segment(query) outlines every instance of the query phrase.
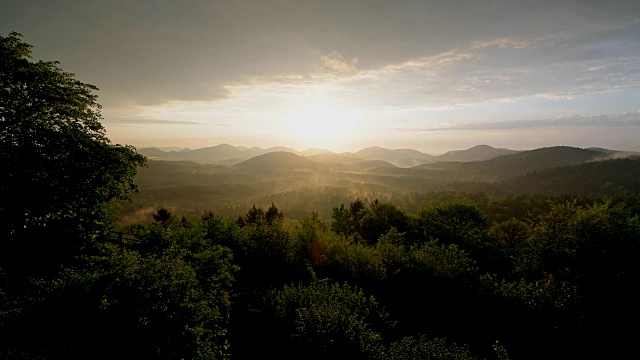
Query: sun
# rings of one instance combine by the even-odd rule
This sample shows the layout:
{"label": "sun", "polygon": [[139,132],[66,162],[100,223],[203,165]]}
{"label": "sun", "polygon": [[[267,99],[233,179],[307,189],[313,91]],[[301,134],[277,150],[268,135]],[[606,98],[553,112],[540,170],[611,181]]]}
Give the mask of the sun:
{"label": "sun", "polygon": [[326,147],[341,141],[347,140],[357,129],[358,113],[352,110],[340,109],[319,103],[311,103],[286,114],[288,126],[290,126],[291,135],[299,142],[303,143],[307,147]]}

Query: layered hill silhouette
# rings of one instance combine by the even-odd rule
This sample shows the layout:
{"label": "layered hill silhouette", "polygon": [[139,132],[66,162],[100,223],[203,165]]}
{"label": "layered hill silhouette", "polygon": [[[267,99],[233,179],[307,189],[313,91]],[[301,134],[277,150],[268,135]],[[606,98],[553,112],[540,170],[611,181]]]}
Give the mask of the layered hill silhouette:
{"label": "layered hill silhouette", "polygon": [[499,148],[494,148],[488,145],[480,145],[464,150],[457,150],[438,155],[427,154],[413,149],[389,149],[375,146],[362,149],[356,152],[335,153],[324,149],[308,149],[300,151],[285,147],[273,147],[264,149],[257,147],[248,148],[244,147],[237,147],[227,144],[220,144],[215,146],[196,149],[186,149],[167,151],[152,147],[139,149],[138,151],[152,160],[192,161],[205,164],[223,164],[228,165],[237,164],[257,156],[275,152],[285,152],[307,157],[325,163],[336,163],[349,165],[368,160],[378,160],[385,161],[395,166],[404,167],[410,167],[427,163],[446,161],[474,161],[487,160],[499,156],[517,153],[519,151]]}
{"label": "layered hill silhouette", "polygon": [[499,180],[522,175],[536,171],[551,169],[556,167],[579,164],[591,161],[604,160],[613,155],[599,151],[565,146],[557,146],[518,152],[508,155],[504,155],[481,161],[469,161],[465,162],[455,161],[438,162],[416,166],[415,169],[438,170],[441,174],[445,174],[458,179],[492,180]]}
{"label": "layered hill silhouette", "polygon": [[367,160],[381,160],[389,162],[398,166],[413,166],[434,160],[434,155],[426,154],[416,150],[410,149],[389,149],[378,147],[369,147],[353,153],[353,156]]}
{"label": "layered hill silhouette", "polygon": [[297,151],[286,147],[273,147],[265,149],[257,147],[248,148],[242,147],[237,147],[227,144],[220,144],[215,146],[195,149],[185,149],[178,151],[164,151],[157,148],[142,148],[138,151],[152,160],[173,160],[192,161],[205,164],[235,164],[249,159],[253,157],[273,152],[287,152],[297,154]]}
{"label": "layered hill silhouette", "polygon": [[[466,150],[452,151],[438,156],[428,155],[412,149],[398,149],[394,150],[377,147],[366,148],[354,153],[335,153],[318,150],[311,150],[307,152],[314,155],[304,156],[292,149],[280,147],[266,149],[256,148],[240,148],[225,144],[217,146],[187,151],[175,151],[167,152],[154,148],[141,149],[141,153],[147,155],[160,168],[164,169],[171,166],[171,161],[175,162],[176,169],[184,169],[186,161],[195,163],[190,171],[195,176],[201,176],[203,167],[196,164],[205,165],[208,173],[215,172],[218,178],[236,175],[251,178],[259,175],[281,177],[293,171],[336,173],[336,177],[369,176],[362,181],[370,181],[373,176],[382,177],[388,176],[432,179],[442,181],[500,181],[523,176],[530,173],[610,159],[632,157],[639,154],[598,148],[581,148],[565,146],[548,147],[522,151],[495,148],[485,145],[476,146]],[[406,165],[417,162],[420,164],[412,166]],[[468,159],[485,159],[472,161]]]}
{"label": "layered hill silhouette", "polygon": [[569,166],[563,166],[541,171],[536,171],[504,181],[501,185],[507,192],[514,189],[526,189],[530,192],[548,194],[566,194],[583,195],[604,194],[612,196],[618,196],[631,197],[640,195],[640,157],[633,156],[625,158],[617,158],[600,161],[595,161]]}
{"label": "layered hill silhouette", "polygon": [[478,145],[465,150],[456,150],[445,153],[436,157],[440,161],[479,161],[488,160],[500,156],[518,153],[519,151],[501,148],[495,148],[488,145]]}
{"label": "layered hill silhouette", "polygon": [[[136,197],[141,204],[186,209],[216,209],[233,213],[234,207],[243,209],[256,203],[267,206],[274,201],[289,212],[294,211],[302,215],[322,208],[326,217],[330,215],[330,206],[357,198],[403,199],[420,204],[422,194],[440,192],[482,193],[488,196],[501,196],[533,193],[567,195],[640,196],[640,154],[597,148],[580,148],[564,146],[549,147],[523,151],[512,151],[481,146],[437,156],[432,156],[415,151],[368,148],[356,153],[339,153],[311,151],[303,155],[292,150],[249,148],[239,148],[228,145],[202,149],[167,152],[157,149],[143,149],[142,153],[165,157],[171,160],[155,160],[150,157],[148,168],[140,169],[136,178],[140,193]],[[217,164],[197,162],[193,159],[217,159]],[[406,166],[417,159],[426,162],[413,166]],[[470,161],[493,155],[498,156],[478,161]],[[177,160],[182,153],[188,155],[182,160]],[[224,208],[215,207],[225,203]]]}
{"label": "layered hill silhouette", "polygon": [[302,170],[319,170],[325,167],[320,163],[300,155],[285,151],[275,151],[256,156],[234,165],[233,168],[251,171],[270,172],[278,172]]}
{"label": "layered hill silhouette", "polygon": [[[501,181],[541,171],[622,157],[632,157],[639,154],[602,149],[587,149],[564,146],[548,147],[524,151],[516,151],[505,149],[497,149],[484,145],[471,148],[463,151],[449,152],[440,156],[433,156],[409,149],[391,150],[377,147],[367,148],[355,153],[335,153],[325,152],[309,156],[298,155],[292,149],[284,150],[280,148],[263,149],[257,148],[241,149],[228,145],[220,145],[215,147],[195,150],[186,153],[193,159],[204,158],[203,154],[223,162],[246,157],[256,152],[260,154],[230,165],[219,165],[203,164],[193,160],[188,160],[175,161],[175,169],[184,169],[190,161],[195,163],[189,171],[195,176],[200,176],[205,168],[207,173],[221,177],[243,174],[254,177],[259,174],[280,177],[286,176],[289,172],[297,171],[330,173],[335,172],[337,177],[353,174],[383,177],[387,176],[434,179],[444,181]],[[491,159],[478,161],[443,161],[440,159],[453,158],[465,159],[490,157],[494,155]],[[151,159],[152,163],[160,169],[171,167],[171,161],[159,161]],[[398,163],[406,164],[419,159],[429,162],[410,167],[399,166]],[[147,154],[163,155],[159,150],[151,148],[140,152]],[[168,151],[169,157],[178,155]]]}

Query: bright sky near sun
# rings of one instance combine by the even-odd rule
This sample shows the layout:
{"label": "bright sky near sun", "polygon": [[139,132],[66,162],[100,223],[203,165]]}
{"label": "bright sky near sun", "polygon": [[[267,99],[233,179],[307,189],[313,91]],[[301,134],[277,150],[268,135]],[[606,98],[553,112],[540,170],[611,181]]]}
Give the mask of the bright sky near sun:
{"label": "bright sky near sun", "polygon": [[108,135],[112,142],[137,146],[201,148],[226,143],[237,146],[287,146],[297,149],[324,148],[336,151],[356,151],[364,147],[411,148],[435,155],[480,144],[517,149],[562,145],[640,151],[640,1],[496,1],[334,1],[208,0],[83,1],[0,0],[0,36],[16,30],[33,48],[34,60],[59,60],[62,69],[76,74],[79,80],[96,85]]}

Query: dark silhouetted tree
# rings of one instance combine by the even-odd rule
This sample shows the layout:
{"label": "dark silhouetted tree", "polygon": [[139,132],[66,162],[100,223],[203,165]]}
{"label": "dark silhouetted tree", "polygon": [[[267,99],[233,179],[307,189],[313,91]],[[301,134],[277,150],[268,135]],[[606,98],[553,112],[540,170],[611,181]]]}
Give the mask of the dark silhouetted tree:
{"label": "dark silhouetted tree", "polygon": [[343,203],[338,207],[334,207],[332,210],[332,215],[333,221],[331,224],[331,230],[337,234],[341,234],[347,237],[353,233],[353,218],[350,212]]}
{"label": "dark silhouetted tree", "polygon": [[55,61],[30,62],[31,46],[23,42],[20,34],[14,32],[5,37],[0,37],[0,174],[0,265],[10,271],[15,264],[24,268],[36,268],[70,255],[108,222],[106,203],[115,198],[122,198],[137,189],[133,182],[138,167],[144,165],[146,159],[129,146],[113,145],[107,137],[101,121],[100,106],[94,93],[97,88],[74,78],[74,74],[62,71]]}
{"label": "dark silhouetted tree", "polygon": [[245,224],[255,224],[260,220],[265,220],[265,213],[263,209],[258,207],[254,204],[248,211],[244,216],[244,220]]}
{"label": "dark silhouetted tree", "polygon": [[267,211],[266,210],[265,217],[267,223],[272,224],[277,222],[281,222],[284,218],[284,214],[278,210],[278,209],[273,202]]}

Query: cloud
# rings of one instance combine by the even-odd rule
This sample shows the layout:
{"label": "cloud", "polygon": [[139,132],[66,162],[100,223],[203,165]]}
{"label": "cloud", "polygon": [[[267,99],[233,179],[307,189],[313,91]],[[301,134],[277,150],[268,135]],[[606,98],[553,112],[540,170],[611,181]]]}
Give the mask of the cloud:
{"label": "cloud", "polygon": [[355,75],[341,80],[343,86],[358,86],[376,106],[404,107],[426,106],[430,107],[457,106],[488,101],[506,101],[527,97],[541,97],[549,99],[574,99],[585,95],[620,91],[640,87],[640,39],[634,39],[627,36],[630,32],[640,31],[640,26],[629,26],[596,34],[584,34],[567,37],[541,38],[525,40],[503,37],[472,43],[466,47],[459,47],[436,55],[417,58],[383,66],[377,69],[362,69]]}
{"label": "cloud", "polygon": [[[394,2],[358,0],[348,1],[314,1],[310,2],[249,0],[243,1],[190,1],[92,2],[81,7],[70,0],[54,6],[47,0],[16,2],[0,13],[0,28],[2,33],[15,30],[29,35],[24,39],[34,45],[39,58],[61,60],[64,69],[79,74],[80,79],[89,79],[103,90],[99,93],[104,105],[117,106],[129,104],[162,104],[177,100],[190,101],[226,99],[225,85],[251,77],[305,74],[311,71],[318,60],[318,49],[348,49],[367,61],[362,65],[355,59],[344,58],[336,51],[321,57],[321,65],[335,73],[351,75],[362,71],[379,69],[390,64],[404,64],[413,59],[445,52],[455,48],[469,48],[473,50],[516,50],[530,47],[530,40],[553,36],[595,35],[608,29],[638,21],[640,2],[625,0],[593,1],[556,1],[516,2],[508,0],[472,1],[412,1],[400,6]],[[544,58],[555,40],[549,40],[545,49],[531,55],[532,59]],[[637,30],[618,35],[638,39]],[[562,43],[557,50],[569,49]]]}
{"label": "cloud", "polygon": [[357,64],[358,60],[357,56],[350,60],[345,59],[341,54],[336,51],[334,51],[326,55],[321,56],[320,59],[322,61],[323,67],[327,68],[338,74],[343,75],[352,75],[358,72]]}
{"label": "cloud", "polygon": [[111,124],[126,125],[173,125],[207,125],[226,126],[226,124],[207,124],[199,122],[193,121],[168,120],[154,119],[118,118],[108,118],[110,119],[105,119],[105,123]]}
{"label": "cloud", "polygon": [[431,56],[418,58],[410,60],[397,64],[391,64],[381,68],[379,72],[392,74],[410,70],[414,70],[441,71],[449,69],[462,62],[471,60],[475,57],[473,52],[459,49],[449,51]]}
{"label": "cloud", "polygon": [[498,130],[537,128],[553,126],[588,127],[612,127],[635,126],[640,126],[640,112],[625,112],[625,113],[613,115],[580,115],[576,114],[572,115],[546,119],[530,119],[494,122],[474,123],[467,123],[441,127],[425,128],[398,128],[395,130],[404,131],[429,132],[450,131]]}
{"label": "cloud", "polygon": [[[372,113],[382,111],[386,113],[422,109],[456,109],[475,104],[506,102],[528,99],[537,102],[547,101],[552,107],[589,94],[620,92],[640,86],[640,40],[627,35],[640,27],[630,26],[596,34],[548,37],[489,37],[433,55],[416,57],[374,67],[368,62],[364,66],[355,57],[349,60],[336,50],[322,56],[316,51],[308,63],[316,64],[316,68],[259,76],[247,76],[223,86],[228,95],[225,99],[208,102],[185,101],[136,114],[121,113],[118,117],[179,119],[201,121],[192,125],[207,125],[210,119],[224,119],[232,127],[247,118],[280,113],[284,104],[291,107],[304,106],[305,102],[322,101],[337,107],[358,108]],[[637,108],[621,108],[600,111],[613,113]],[[537,121],[528,120],[530,127],[539,126]],[[506,124],[494,124],[495,128],[515,126]],[[560,114],[581,111],[565,109]],[[491,125],[466,125],[481,128]],[[550,111],[540,117],[554,116]],[[163,120],[159,120],[158,124],[170,124]],[[530,112],[528,116],[535,117],[536,112]],[[136,125],[152,123],[138,121]],[[416,119],[415,114],[404,118]],[[174,124],[190,124],[185,121]]]}
{"label": "cloud", "polygon": [[530,43],[521,39],[510,37],[504,37],[502,38],[496,38],[487,40],[483,40],[475,41],[473,45],[473,49],[479,49],[491,47],[504,48],[524,48],[530,45]]}

